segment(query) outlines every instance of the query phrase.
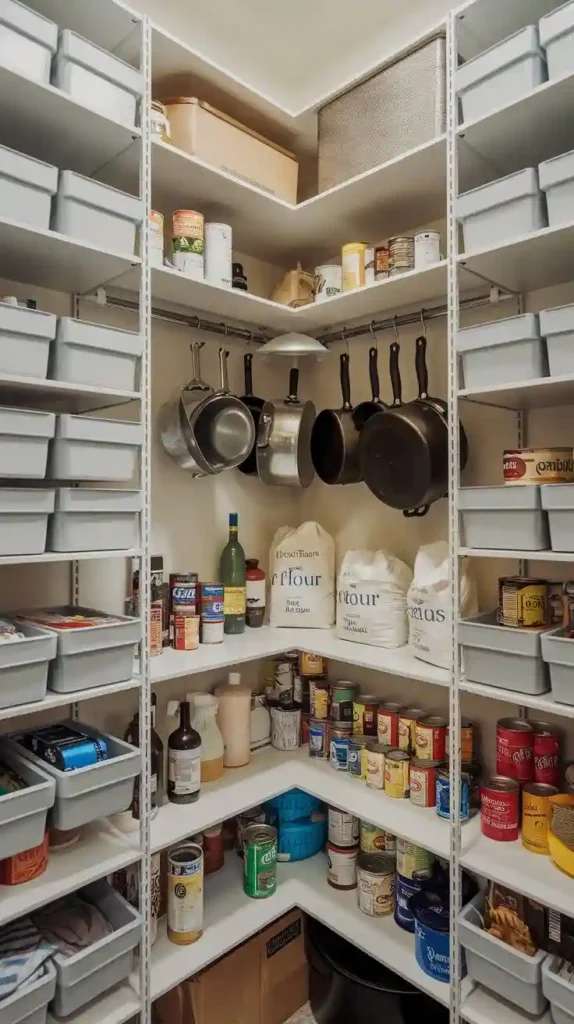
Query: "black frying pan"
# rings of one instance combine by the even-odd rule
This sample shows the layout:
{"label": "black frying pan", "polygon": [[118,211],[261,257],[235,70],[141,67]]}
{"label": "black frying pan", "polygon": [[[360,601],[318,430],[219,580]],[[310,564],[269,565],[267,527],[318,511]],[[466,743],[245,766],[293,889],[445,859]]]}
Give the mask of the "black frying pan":
{"label": "black frying pan", "polygon": [[[256,435],[262,408],[264,404],[264,400],[258,397],[253,394],[252,368],[253,354],[247,353],[244,357],[245,393],[240,399],[248,409],[251,414],[254,423]],[[238,468],[243,474],[257,474],[256,444],[254,443],[249,454]]]}
{"label": "black frying pan", "polygon": [[372,400],[360,403],[353,411],[353,418],[356,429],[360,431],[368,420],[379,411],[383,411],[388,407],[380,400],[380,387],[378,371],[378,352],[376,347],[369,348],[369,373],[372,395]]}
{"label": "black frying pan", "polygon": [[[423,400],[435,408],[443,417],[448,429],[448,403],[442,399],[428,396],[428,373],[426,359],[427,340],[425,336],[420,336],[415,342],[415,365],[419,390],[419,400]],[[460,423],[460,467],[461,471],[465,468],[468,457],[468,442],[462,423]]]}
{"label": "black frying pan", "polygon": [[354,483],[361,481],[360,466],[358,456],[358,444],[359,434],[355,426],[350,396],[349,354],[341,354],[340,362],[341,386],[343,405],[340,410],[324,410],[316,417],[311,436],[311,455],[315,471],[322,481],[330,485]]}

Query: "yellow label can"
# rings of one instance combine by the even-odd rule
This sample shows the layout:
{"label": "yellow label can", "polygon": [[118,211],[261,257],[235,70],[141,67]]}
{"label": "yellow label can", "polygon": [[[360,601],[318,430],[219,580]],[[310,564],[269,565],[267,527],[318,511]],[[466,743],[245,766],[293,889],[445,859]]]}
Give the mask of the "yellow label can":
{"label": "yellow label can", "polygon": [[188,843],[171,849],[168,854],[167,877],[168,887],[167,929],[169,941],[181,945],[192,944],[201,937],[203,930],[203,849],[197,844]]}

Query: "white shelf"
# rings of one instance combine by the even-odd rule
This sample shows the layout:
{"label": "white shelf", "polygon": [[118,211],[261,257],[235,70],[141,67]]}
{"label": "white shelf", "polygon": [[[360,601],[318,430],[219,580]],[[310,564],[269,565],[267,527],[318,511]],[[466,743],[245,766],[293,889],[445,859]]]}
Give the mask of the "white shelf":
{"label": "white shelf", "polygon": [[58,693],[48,690],[46,696],[43,700],[0,709],[0,721],[9,721],[16,717],[53,709],[64,708],[70,705],[102,697],[132,689],[139,688],[140,682],[139,678],[134,678],[126,681],[105,686],[99,686],[84,690],[74,691],[67,693]]}
{"label": "white shelf", "polygon": [[574,553],[566,552],[542,551],[501,550],[493,549],[484,549],[461,547],[459,549],[459,555],[464,556],[484,558],[509,559],[513,559],[526,560],[532,562],[574,562]]}
{"label": "white shelf", "polygon": [[131,401],[139,401],[141,395],[136,392],[126,392],[105,388],[71,384],[56,381],[10,375],[0,373],[0,404],[15,404],[21,407],[58,412],[82,413],[124,404]]}
{"label": "white shelf", "polygon": [[273,262],[288,263],[303,256],[311,268],[325,259],[337,258],[343,243],[350,240],[387,238],[444,217],[446,210],[446,136],[440,137],[295,206],[270,195],[212,167],[159,140],[152,150],[153,205],[169,217],[174,209],[192,206],[211,218],[224,218],[232,224],[234,249]]}
{"label": "white shelf", "polygon": [[481,403],[493,406],[518,410],[551,407],[570,404],[574,402],[574,377],[565,375],[558,377],[550,377],[510,384],[497,385],[483,389],[464,389],[459,392],[459,398]]}
{"label": "white shelf", "polygon": [[[141,548],[110,551],[54,552],[48,552],[36,555],[24,555],[0,556],[0,565],[35,564],[75,561],[81,561],[97,559],[126,558],[138,557],[141,553]],[[18,481],[12,481],[11,486],[18,486]],[[46,481],[37,481],[39,487]]]}
{"label": "white shelf", "polygon": [[[67,1024],[122,1024],[137,1016],[140,1010],[140,1001],[134,990],[128,982],[115,988],[96,1001],[92,1002],[77,1013],[65,1018]],[[46,1024],[59,1024],[59,1022],[48,1013]]]}
{"label": "white shelf", "polygon": [[552,1024],[552,1017],[549,1009],[539,1017],[534,1018],[511,1003],[506,1001],[482,986],[469,983],[463,983],[463,993],[466,986],[470,991],[463,998],[461,1008],[461,1018],[471,1024],[532,1024],[533,1020],[538,1024]]}
{"label": "white shelf", "polygon": [[532,695],[497,687],[461,680],[458,687],[463,691],[518,706],[523,706],[568,718],[574,718],[574,706],[572,706],[554,701],[550,692],[537,695]]}
{"label": "white shelf", "polygon": [[499,0],[471,0],[457,12],[456,24],[457,28],[457,51],[466,61],[530,24],[537,23],[539,18],[560,5],[560,0],[522,0],[518,3],[511,3]]}
{"label": "white shelf", "polygon": [[513,889],[569,916],[574,918],[574,888],[549,856],[533,854],[524,848],[520,839],[514,842],[497,842],[483,836],[480,830],[480,815],[476,815],[467,825],[462,832],[460,864],[467,869]]}
{"label": "white shelf", "polygon": [[529,292],[571,280],[574,261],[574,221],[558,227],[549,227],[488,249],[465,252],[459,258],[460,266],[468,271],[473,272],[504,288],[517,293]]}
{"label": "white shelf", "polygon": [[296,905],[446,1006],[449,1001],[450,987],[427,976],[417,965],[414,954],[414,936],[398,927],[392,917],[375,919],[363,914],[357,907],[357,891],[339,892],[328,886],[326,879],[327,861],[323,854],[292,865],[279,864],[277,892],[263,901],[244,896],[242,884],[242,863],[233,851],[226,855],[226,866],[206,881],[204,900],[204,935],[192,946],[179,947],[168,941],[164,925],[152,949],[151,980],[152,1000],[157,998],[272,922]]}
{"label": "white shelf", "polygon": [[318,654],[330,659],[392,675],[419,680],[442,686],[449,686],[449,675],[447,671],[428,664],[415,658],[407,646],[395,649],[385,649],[338,639],[332,630],[310,629],[286,629],[264,626],[257,629],[247,629],[243,635],[225,638],[223,644],[211,645],[200,644],[198,651],[184,652],[167,649],[151,660],[151,680],[153,684],[169,679],[177,678],[273,656],[291,649],[295,649]]}
{"label": "white shelf", "polygon": [[138,860],[140,855],[133,846],[129,846],[125,838],[115,834],[103,819],[84,828],[80,839],[75,845],[60,851],[50,851],[47,870],[39,878],[18,886],[0,886],[0,925],[4,924],[56,899],[75,891],[97,879],[102,878]]}
{"label": "white shelf", "polygon": [[198,801],[186,807],[167,803],[151,823],[151,845],[153,853],[167,847],[250,807],[268,800],[292,788],[300,788],[328,804],[341,808],[415,843],[420,843],[423,836],[426,848],[448,859],[450,847],[449,824],[437,815],[436,810],[417,807],[407,800],[395,800],[367,787],[365,782],[335,771],[329,763],[310,758],[306,746],[291,754],[270,748],[254,754],[250,763],[243,768],[225,770],[221,780],[203,786]]}

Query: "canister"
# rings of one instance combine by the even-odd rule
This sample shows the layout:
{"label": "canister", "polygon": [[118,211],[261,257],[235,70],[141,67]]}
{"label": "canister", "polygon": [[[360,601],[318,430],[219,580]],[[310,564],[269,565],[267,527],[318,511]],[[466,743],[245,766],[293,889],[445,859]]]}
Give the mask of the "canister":
{"label": "canister", "polygon": [[218,222],[205,222],[204,227],[204,266],[205,280],[216,286],[230,289],[232,285],[232,229],[230,225]]}
{"label": "canister", "polygon": [[520,800],[519,785],[515,780],[495,775],[484,781],[481,787],[481,830],[483,835],[490,839],[501,842],[511,842],[517,840],[519,835],[520,813]]}
{"label": "canister", "polygon": [[365,255],[367,247],[366,243],[360,242],[351,242],[342,246],[342,286],[343,292],[356,290],[365,286]]}
{"label": "canister", "polygon": [[415,728],[415,738],[416,758],[423,760],[444,761],[446,756],[446,746],[447,724],[446,720],[440,716],[428,715],[417,720]]}
{"label": "canister", "polygon": [[330,759],[331,767],[339,771],[348,772],[349,748],[351,737],[350,730],[332,725],[330,735]]}
{"label": "canister", "polygon": [[166,106],[161,102],[157,100],[152,100],[151,104],[150,123],[150,127],[152,139],[158,139],[166,143],[171,143],[170,123]]}
{"label": "canister", "polygon": [[203,930],[203,851],[200,845],[189,843],[175,847],[168,852],[167,865],[168,898],[167,929],[168,938],[175,944],[184,945],[193,943],[201,937]]}
{"label": "canister", "polygon": [[330,723],[326,720],[309,719],[309,756],[314,758],[327,760],[330,756]]}
{"label": "canister", "polygon": [[539,629],[550,625],[549,619],[550,613],[548,594],[548,581],[543,579],[514,576],[498,578],[498,611],[497,620],[500,625],[523,629]]}
{"label": "canister", "polygon": [[366,781],[369,788],[380,790],[384,790],[385,768],[385,754],[390,748],[373,740],[367,743],[366,748]]}
{"label": "canister", "polygon": [[389,239],[389,273],[390,277],[396,276],[407,271],[414,269],[414,236],[400,236]]}
{"label": "canister", "polygon": [[349,847],[356,847],[359,841],[359,819],[351,814],[333,807],[329,807],[328,812],[328,840],[336,846],[344,848]]}
{"label": "canister", "polygon": [[343,890],[349,890],[357,888],[357,859],[359,851],[359,846],[349,847],[340,847],[328,841],[327,848],[327,856],[328,860],[327,879],[329,885],[336,889]]}
{"label": "canister", "polygon": [[310,711],[311,717],[318,720],[323,719],[328,719],[329,715],[330,699],[330,691],[328,682],[324,679],[310,679]]}
{"label": "canister", "polygon": [[395,886],[396,868],[393,859],[382,853],[373,853],[359,852],[357,860],[358,905],[361,911],[371,917],[379,917],[391,915],[394,911],[395,901]]}
{"label": "canister", "polygon": [[410,905],[411,899],[424,888],[425,884],[429,882],[432,876],[431,870],[420,870],[411,878],[404,878],[397,872],[395,894],[395,910],[394,914],[395,922],[404,930],[414,933],[415,929],[414,917]]}
{"label": "canister", "polygon": [[353,734],[366,735],[372,737],[377,737],[377,711],[380,701],[375,695],[361,695],[353,700]]}
{"label": "canister", "polygon": [[409,794],[409,773],[410,757],[406,752],[396,749],[392,749],[385,754],[384,781],[384,791],[386,796],[398,799],[408,798]]}
{"label": "canister", "polygon": [[276,889],[277,841],[277,831],[274,827],[266,825],[250,825],[243,832],[242,839],[244,858],[244,891],[247,896],[257,899],[266,898],[274,893]]}
{"label": "canister", "polygon": [[389,276],[389,250],[388,246],[376,247],[375,254],[375,281],[378,282],[387,279]]}
{"label": "canister", "polygon": [[314,280],[315,302],[323,302],[340,294],[342,290],[342,266],[333,264],[317,266],[314,271]]}
{"label": "canister", "polygon": [[326,659],[318,654],[302,651],[299,654],[299,670],[301,675],[307,677],[325,677],[327,669]]}
{"label": "canister", "polygon": [[399,720],[401,715],[405,709],[400,703],[386,701],[378,706],[377,713],[377,734],[379,742],[394,747],[398,747],[399,743]]}
{"label": "canister", "polygon": [[440,232],[432,230],[417,233],[414,237],[414,266],[417,271],[440,262]]}
{"label": "canister", "polygon": [[[444,763],[437,768],[436,789],[436,811],[439,816],[446,819],[450,819],[450,774],[449,763]],[[471,793],[475,786],[475,777],[477,770],[474,763],[461,771],[460,792],[460,821],[466,821],[470,817],[472,800]]]}
{"label": "canister", "polygon": [[408,708],[399,712],[398,729],[398,748],[405,751],[410,754],[415,754],[415,743],[416,739],[415,735],[416,723],[418,719],[423,717],[425,713],[423,709],[415,708]]}
{"label": "canister", "polygon": [[521,836],[523,846],[532,853],[543,855],[549,855],[548,833],[551,815],[550,797],[558,793],[557,787],[540,783],[528,783],[522,787],[522,825]]}
{"label": "canister", "polygon": [[365,251],[365,285],[368,286],[375,284],[375,247],[367,244]]}
{"label": "canister", "polygon": [[353,735],[349,743],[348,760],[348,771],[349,775],[355,778],[365,780],[367,776],[367,762],[366,751],[367,743],[371,741],[369,736],[357,736]]}
{"label": "canister", "polygon": [[555,787],[559,786],[560,770],[559,757],[560,745],[558,732],[548,724],[541,722],[532,722],[533,738],[534,782]]}
{"label": "canister", "polygon": [[409,780],[410,800],[414,805],[422,807],[436,807],[436,774],[439,762],[411,758],[409,773]]}
{"label": "canister", "polygon": [[178,210],[173,213],[173,259],[174,267],[186,275],[196,280],[203,280],[204,274],[204,218],[202,214],[193,210]]}
{"label": "canister", "polygon": [[206,644],[223,643],[224,637],[224,615],[223,611],[224,593],[223,585],[218,583],[200,583],[200,623],[201,643]]}
{"label": "canister", "polygon": [[504,718],[497,721],[496,748],[496,773],[501,776],[512,778],[521,783],[532,781],[534,775],[533,744],[534,732],[531,724],[522,719]]}
{"label": "canister", "polygon": [[338,724],[348,724],[352,726],[353,722],[353,702],[358,688],[355,684],[345,681],[333,683],[330,690],[331,710],[331,721]]}

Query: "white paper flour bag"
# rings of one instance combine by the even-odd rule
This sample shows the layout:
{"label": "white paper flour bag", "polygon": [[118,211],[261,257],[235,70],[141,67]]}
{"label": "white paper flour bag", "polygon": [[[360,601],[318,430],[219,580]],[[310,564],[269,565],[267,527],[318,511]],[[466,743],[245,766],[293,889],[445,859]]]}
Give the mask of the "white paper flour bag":
{"label": "white paper flour bag", "polygon": [[398,558],[382,550],[374,552],[360,550],[346,552],[338,577],[336,629],[339,638],[387,648],[395,648],[405,645],[408,639],[407,594],[413,575],[411,569]]}
{"label": "white paper flour bag", "polygon": [[[407,605],[409,624],[409,644],[417,658],[442,668],[451,668],[451,597],[447,541],[438,541],[431,544],[422,546],[417,553],[414,569],[414,578],[408,594]],[[471,575],[467,559],[460,559],[460,605],[459,614],[463,619],[478,614],[476,583]]]}
{"label": "white paper flour bag", "polygon": [[331,628],[335,620],[335,547],[331,537],[317,522],[306,522],[297,528],[283,527],[278,530],[272,542],[269,564],[270,590],[270,625],[288,627]]}

